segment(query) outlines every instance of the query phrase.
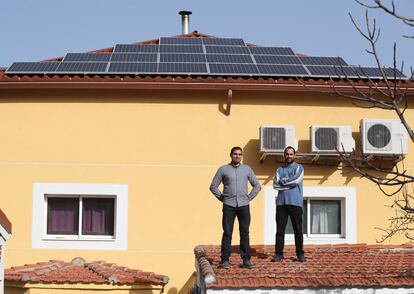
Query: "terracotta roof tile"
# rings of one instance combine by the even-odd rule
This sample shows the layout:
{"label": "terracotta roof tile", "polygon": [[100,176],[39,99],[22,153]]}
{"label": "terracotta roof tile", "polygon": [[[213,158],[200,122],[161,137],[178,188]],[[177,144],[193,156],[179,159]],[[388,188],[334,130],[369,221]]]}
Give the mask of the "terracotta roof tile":
{"label": "terracotta roof tile", "polygon": [[231,248],[233,253],[230,260],[232,267],[228,270],[219,268],[220,254],[220,246],[197,246],[194,251],[204,280],[207,288],[297,288],[332,287],[414,287],[414,245],[395,246],[391,245],[343,244],[339,245],[313,245],[305,246],[307,261],[303,263],[297,262],[295,253],[294,246],[285,246],[285,260],[281,263],[270,262],[275,246],[252,246],[252,261],[256,267],[249,269],[241,268],[242,261],[235,247]]}
{"label": "terracotta roof tile", "polygon": [[11,234],[12,230],[12,225],[10,221],[1,209],[0,210],[0,225],[3,226],[6,231],[10,234]]}
{"label": "terracotta roof tile", "polygon": [[169,279],[167,276],[159,275],[149,272],[142,272],[141,270],[131,269],[102,261],[86,262],[81,258],[74,258],[71,262],[67,262],[56,260],[51,260],[48,262],[41,262],[34,264],[27,264],[23,266],[16,266],[5,270],[5,281],[20,281],[38,283],[84,283],[107,284],[115,284],[119,285],[126,284],[140,284],[163,285],[167,284]]}

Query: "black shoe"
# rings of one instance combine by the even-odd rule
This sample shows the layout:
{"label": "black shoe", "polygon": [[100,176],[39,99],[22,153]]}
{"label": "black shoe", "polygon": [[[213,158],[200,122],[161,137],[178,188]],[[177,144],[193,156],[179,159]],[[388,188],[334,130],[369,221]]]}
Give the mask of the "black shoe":
{"label": "black shoe", "polygon": [[225,261],[221,261],[219,265],[220,268],[228,269],[230,268],[230,264],[228,260],[223,260]]}
{"label": "black shoe", "polygon": [[283,259],[283,255],[276,254],[274,255],[273,256],[271,260],[273,262],[282,262],[284,258]]}
{"label": "black shoe", "polygon": [[304,262],[306,259],[304,255],[305,254],[301,254],[297,255],[297,257],[300,262]]}
{"label": "black shoe", "polygon": [[243,261],[243,267],[246,268],[250,269],[251,268],[254,266],[250,260],[251,259],[246,259],[244,260]]}

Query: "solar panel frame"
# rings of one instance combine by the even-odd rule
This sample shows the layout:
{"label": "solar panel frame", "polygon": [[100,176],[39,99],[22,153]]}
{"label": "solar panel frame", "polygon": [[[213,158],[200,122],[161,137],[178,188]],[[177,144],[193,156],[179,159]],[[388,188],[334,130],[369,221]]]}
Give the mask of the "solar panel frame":
{"label": "solar panel frame", "polygon": [[6,70],[6,74],[19,73],[54,73],[58,66],[59,66],[60,62],[15,62]]}
{"label": "solar panel frame", "polygon": [[187,75],[196,74],[208,74],[207,64],[205,63],[165,63],[167,62],[162,63],[160,62],[159,64],[158,73],[180,74],[189,74]]}
{"label": "solar panel frame", "polygon": [[110,61],[113,62],[149,62],[147,63],[153,62],[157,62],[158,54],[159,53],[113,53]]}
{"label": "solar panel frame", "polygon": [[63,60],[63,62],[107,62],[111,59],[112,53],[67,53]]}
{"label": "solar panel frame", "polygon": [[132,73],[137,74],[143,73],[148,74],[152,74],[150,73],[156,74],[158,71],[158,63],[154,62],[150,63],[133,63],[129,62],[117,63],[118,62],[113,63],[111,62],[108,69],[107,73],[123,74],[121,73],[130,74]]}
{"label": "solar panel frame", "polygon": [[253,64],[254,60],[252,59],[251,55],[243,54],[245,55],[225,54],[206,54],[206,58],[208,63],[240,63]]}
{"label": "solar panel frame", "polygon": [[206,55],[197,53],[198,54],[186,53],[181,53],[183,54],[175,53],[161,53],[160,56],[160,62],[165,63],[172,62],[193,63],[205,63],[206,61]]}
{"label": "solar panel frame", "polygon": [[248,76],[260,74],[259,73],[259,72],[256,64],[233,64],[213,63],[209,63],[210,73],[216,75],[250,75]]}
{"label": "solar panel frame", "polygon": [[159,51],[159,45],[153,44],[116,44],[113,53],[158,53]]}
{"label": "solar panel frame", "polygon": [[257,64],[275,64],[280,65],[295,64],[300,65],[302,64],[300,59],[296,56],[284,55],[253,55],[254,58]]}
{"label": "solar panel frame", "polygon": [[296,55],[290,47],[270,47],[248,46],[249,51],[254,55]]}
{"label": "solar panel frame", "polygon": [[302,65],[285,65],[263,64],[258,64],[257,66],[260,74],[270,76],[308,76],[309,74],[305,67]]}
{"label": "solar panel frame", "polygon": [[105,73],[107,68],[108,62],[60,62],[60,63],[57,69],[56,68],[56,73]]}
{"label": "solar panel frame", "polygon": [[197,38],[195,37],[191,38],[185,37],[161,37],[159,40],[159,44],[162,45],[202,45],[202,41],[201,38]]}
{"label": "solar panel frame", "polygon": [[246,46],[246,45],[243,39],[239,38],[202,38],[202,41],[204,45],[212,45],[231,46]]}

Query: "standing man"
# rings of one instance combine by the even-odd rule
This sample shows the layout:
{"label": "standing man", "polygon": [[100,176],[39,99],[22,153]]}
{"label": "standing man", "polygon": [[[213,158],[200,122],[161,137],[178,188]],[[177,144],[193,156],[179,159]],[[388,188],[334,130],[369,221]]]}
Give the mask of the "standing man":
{"label": "standing man", "polygon": [[[210,191],[216,196],[219,201],[223,202],[223,214],[222,221],[223,233],[221,245],[221,260],[220,267],[227,269],[230,268],[229,260],[231,252],[231,243],[234,223],[236,216],[239,222],[240,240],[240,254],[243,261],[243,266],[247,268],[254,267],[250,260],[249,228],[250,222],[250,216],[249,203],[258,193],[261,189],[260,185],[252,169],[247,165],[241,164],[243,155],[241,147],[233,147],[230,152],[231,162],[219,168],[214,177],[210,186]],[[248,194],[248,181],[253,187],[252,191]],[[223,183],[223,193],[218,188],[221,183]]]}
{"label": "standing man", "polygon": [[275,175],[273,183],[274,189],[278,191],[278,194],[276,202],[276,222],[277,226],[275,250],[275,254],[271,260],[275,262],[280,262],[283,260],[283,256],[285,233],[288,217],[290,217],[294,232],[296,252],[297,257],[300,262],[304,262],[305,258],[303,248],[303,232],[302,227],[303,219],[303,184],[304,170],[303,166],[295,162],[295,155],[296,151],[293,147],[289,146],[284,149],[284,154],[285,164],[278,168]]}

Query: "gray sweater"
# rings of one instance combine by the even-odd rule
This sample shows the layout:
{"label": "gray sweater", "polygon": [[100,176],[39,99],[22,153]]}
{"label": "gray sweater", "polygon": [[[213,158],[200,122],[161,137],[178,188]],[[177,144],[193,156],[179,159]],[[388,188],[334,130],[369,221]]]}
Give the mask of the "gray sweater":
{"label": "gray sweater", "polygon": [[[252,169],[247,165],[234,166],[231,164],[227,164],[220,167],[216,173],[210,185],[210,191],[221,201],[225,204],[234,207],[240,207],[248,205],[251,200],[256,196],[261,189],[261,187]],[[248,181],[253,187],[252,191],[248,194]],[[220,183],[223,183],[223,193],[218,188]]]}

